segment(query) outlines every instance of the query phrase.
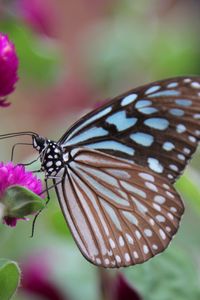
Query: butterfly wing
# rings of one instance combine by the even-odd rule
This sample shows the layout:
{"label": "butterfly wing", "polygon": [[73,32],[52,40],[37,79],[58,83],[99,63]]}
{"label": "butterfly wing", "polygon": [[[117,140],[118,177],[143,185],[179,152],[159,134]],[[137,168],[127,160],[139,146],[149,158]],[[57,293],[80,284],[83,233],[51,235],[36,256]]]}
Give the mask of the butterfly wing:
{"label": "butterfly wing", "polygon": [[180,174],[186,165],[187,161],[195,150],[200,136],[200,77],[179,77],[156,82],[134,89],[110,101],[98,109],[86,115],[79,121],[60,139],[59,143],[62,145],[66,152],[75,147],[79,147],[83,146],[94,149],[119,157],[128,159],[148,168],[152,171],[166,177],[173,183]]}
{"label": "butterfly wing", "polygon": [[114,157],[92,149],[81,148],[70,151],[70,160],[67,165],[64,174],[60,174],[63,179],[61,183],[59,178],[54,180],[59,201],[66,220],[77,244],[83,255],[94,264],[106,267],[116,267],[127,266],[144,262],[165,249],[176,232],[178,228],[181,216],[184,210],[180,197],[174,189],[170,182],[166,179],[144,167],[140,166],[129,161]]}

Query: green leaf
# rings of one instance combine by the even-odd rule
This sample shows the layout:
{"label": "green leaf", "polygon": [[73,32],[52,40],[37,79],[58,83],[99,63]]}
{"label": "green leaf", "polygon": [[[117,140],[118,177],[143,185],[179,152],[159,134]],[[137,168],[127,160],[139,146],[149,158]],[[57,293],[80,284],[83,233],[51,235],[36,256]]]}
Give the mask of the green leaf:
{"label": "green leaf", "polygon": [[6,208],[5,209],[6,211],[4,215],[5,216],[13,217],[18,218],[22,218],[30,214],[36,213],[37,212],[45,207],[45,201],[37,195],[29,190],[23,187],[16,185],[12,186],[7,189],[2,201]]}
{"label": "green leaf", "polygon": [[199,185],[198,187],[194,180],[190,179],[190,177],[185,175],[181,177],[181,178],[176,184],[176,188],[192,203],[195,208],[200,214],[200,192]]}
{"label": "green leaf", "polygon": [[58,52],[56,48],[56,44],[52,41],[38,38],[40,37],[36,34],[29,28],[18,20],[13,18],[9,18],[4,20],[0,22],[1,27],[1,31],[7,33],[15,45],[19,59],[20,63],[19,68],[19,75],[21,79],[26,77],[27,78],[35,80],[39,83],[46,84],[50,84],[55,81],[56,77],[59,67],[59,57]]}
{"label": "green leaf", "polygon": [[0,259],[0,299],[3,300],[7,300],[11,299],[11,298],[16,291],[16,290],[19,285],[20,281],[20,275],[21,273],[19,267],[16,262],[5,259]]}
{"label": "green leaf", "polygon": [[125,272],[130,282],[138,289],[145,300],[166,300],[171,299],[182,300],[186,300],[190,299],[195,300],[200,300],[200,288],[199,286],[197,269],[191,256],[185,254],[181,248],[177,248],[172,246],[159,256],[153,258],[144,264],[128,268]]}

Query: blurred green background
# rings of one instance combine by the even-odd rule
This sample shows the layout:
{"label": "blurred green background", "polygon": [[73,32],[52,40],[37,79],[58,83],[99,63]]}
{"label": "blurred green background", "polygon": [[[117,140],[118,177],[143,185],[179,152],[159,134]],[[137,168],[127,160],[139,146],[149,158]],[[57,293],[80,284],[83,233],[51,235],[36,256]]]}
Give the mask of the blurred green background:
{"label": "blurred green background", "polygon": [[[33,131],[56,141],[70,125],[101,100],[110,98],[135,86],[159,79],[181,75],[200,74],[200,2],[196,0],[165,0],[139,1],[125,0],[121,1],[107,0],[83,0],[71,1],[63,0],[23,1],[0,1],[0,31],[9,34],[16,46],[20,61],[20,78],[15,91],[8,99],[13,103],[8,109],[0,109],[1,133],[20,131]],[[164,253],[144,264],[121,270],[145,300],[180,300],[200,300],[200,236],[199,232],[200,222],[200,156],[198,150],[186,171],[176,185],[184,200],[186,208],[180,229],[170,246]],[[0,257],[9,258],[20,263],[31,260],[31,257],[44,257],[51,271],[47,274],[66,295],[70,295],[71,299],[79,299],[98,300],[103,299],[100,288],[101,272],[84,259],[75,245],[63,219],[55,194],[51,191],[51,201],[37,220],[34,237],[30,238],[32,222],[20,221],[14,229],[0,225]],[[30,161],[33,151],[27,147],[19,147],[16,152],[16,162]],[[9,161],[12,145],[16,140],[1,142],[0,153],[2,161]],[[15,296],[15,300],[41,299],[21,291]]]}

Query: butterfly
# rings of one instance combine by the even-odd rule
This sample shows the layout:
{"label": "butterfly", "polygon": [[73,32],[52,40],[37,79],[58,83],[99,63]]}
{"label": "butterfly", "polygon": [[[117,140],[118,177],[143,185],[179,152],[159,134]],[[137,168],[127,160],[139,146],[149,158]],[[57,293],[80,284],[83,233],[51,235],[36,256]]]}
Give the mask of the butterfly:
{"label": "butterfly", "polygon": [[104,267],[115,268],[130,266],[144,262],[166,249],[179,227],[180,221],[184,211],[184,205],[173,185],[182,172],[197,147],[200,136],[200,76],[171,78],[151,83],[131,90],[111,100],[99,108],[84,116],[77,122],[56,142],[32,133],[33,147],[40,153],[41,167],[47,179],[53,179],[54,185],[61,208],[67,223],[80,250],[87,260],[96,265]]}

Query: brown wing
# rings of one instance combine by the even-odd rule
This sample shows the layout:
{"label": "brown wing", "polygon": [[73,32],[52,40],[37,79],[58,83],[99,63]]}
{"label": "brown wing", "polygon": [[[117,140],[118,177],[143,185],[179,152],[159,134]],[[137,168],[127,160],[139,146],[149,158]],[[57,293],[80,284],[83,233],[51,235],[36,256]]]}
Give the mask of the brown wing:
{"label": "brown wing", "polygon": [[64,177],[62,183],[58,184],[60,179],[55,179],[57,193],[62,210],[70,229],[79,248],[84,256],[92,263],[100,266],[113,268],[132,265],[144,262],[164,250],[178,229],[181,216],[183,214],[184,208],[180,197],[168,180],[152,172],[147,168],[142,167],[129,161],[114,157],[95,150],[86,149],[82,148],[71,151],[72,158],[68,164],[64,174],[59,175]]}
{"label": "brown wing", "polygon": [[75,147],[86,147],[94,149],[119,157],[131,160],[140,165],[147,167],[152,171],[166,177],[172,182],[180,175],[197,146],[200,135],[200,77],[185,77],[173,78],[159,81],[142,86],[132,90],[110,101],[98,109],[85,116],[79,121],[60,139],[59,143],[68,151]]}

